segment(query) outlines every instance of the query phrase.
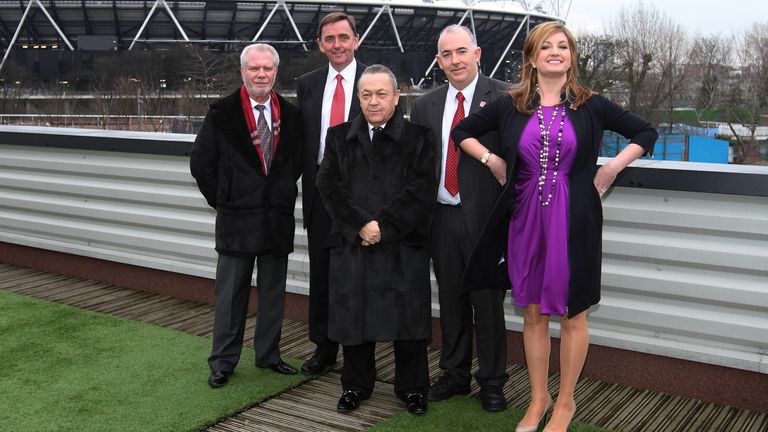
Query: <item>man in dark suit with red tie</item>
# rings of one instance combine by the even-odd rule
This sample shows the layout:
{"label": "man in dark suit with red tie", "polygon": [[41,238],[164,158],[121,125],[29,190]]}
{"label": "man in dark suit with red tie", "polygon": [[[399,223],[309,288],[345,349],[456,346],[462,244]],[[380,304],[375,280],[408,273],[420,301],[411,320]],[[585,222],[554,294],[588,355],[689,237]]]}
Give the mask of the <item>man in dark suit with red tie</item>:
{"label": "man in dark suit with red tie", "polygon": [[254,336],[255,362],[257,367],[268,368],[280,374],[297,374],[298,370],[281,359],[279,348],[284,309],[288,254],[292,252],[295,227],[294,209],[298,191],[297,182],[301,172],[302,131],[299,110],[272,89],[278,69],[279,57],[274,48],[266,44],[253,44],[244,48],[240,61],[243,86],[230,95],[212,104],[194,143],[190,159],[191,173],[208,204],[216,210],[215,243],[218,259],[216,274],[213,348],[208,361],[211,371],[208,383],[211,388],[218,388],[226,385],[240,358],[255,260],[257,268],[258,317]]}
{"label": "man in dark suit with red tie", "polygon": [[297,81],[297,98],[304,122],[304,146],[302,186],[303,222],[307,230],[310,265],[309,312],[309,339],[317,345],[313,356],[305,362],[301,369],[304,374],[321,374],[335,364],[339,347],[338,343],[328,338],[328,277],[329,253],[325,246],[326,240],[331,228],[331,222],[315,187],[315,176],[324,155],[326,133],[328,128],[343,123],[361,113],[360,106],[357,96],[357,82],[366,66],[356,61],[355,57],[359,36],[356,31],[354,18],[342,12],[334,12],[325,16],[319,23],[317,41],[320,51],[328,57],[329,65],[303,75]]}
{"label": "man in dark suit with red tie", "polygon": [[[432,401],[440,401],[457,394],[468,394],[470,389],[474,329],[479,369],[475,376],[481,388],[480,397],[483,408],[488,411],[503,411],[507,405],[502,389],[508,377],[506,373],[506,334],[503,304],[505,291],[496,286],[468,293],[461,292],[461,279],[473,246],[481,231],[484,222],[501,190],[501,186],[484,165],[489,155],[481,162],[469,157],[462,157],[450,137],[450,132],[461,119],[506,93],[507,84],[484,76],[478,70],[481,52],[471,31],[464,26],[450,25],[442,31],[438,40],[437,64],[444,71],[449,83],[417,98],[411,113],[411,121],[431,128],[436,141],[436,171],[439,183],[435,215],[433,220],[430,250],[439,290],[440,318],[442,335],[441,376],[430,388],[427,398]],[[480,138],[484,145],[494,153],[502,155],[497,132]]]}

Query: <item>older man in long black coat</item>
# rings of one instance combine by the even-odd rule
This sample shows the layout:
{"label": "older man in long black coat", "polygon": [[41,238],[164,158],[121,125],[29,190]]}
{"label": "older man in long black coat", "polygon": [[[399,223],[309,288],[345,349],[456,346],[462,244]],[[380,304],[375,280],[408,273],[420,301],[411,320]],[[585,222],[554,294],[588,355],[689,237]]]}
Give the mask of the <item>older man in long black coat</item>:
{"label": "older man in long black coat", "polygon": [[208,383],[213,389],[225,386],[240,358],[254,263],[257,267],[258,317],[254,340],[257,367],[268,368],[283,374],[296,374],[299,370],[281,360],[279,348],[284,307],[288,254],[292,252],[295,226],[294,209],[298,193],[297,182],[301,172],[301,147],[303,138],[300,111],[272,89],[278,69],[279,57],[274,48],[265,44],[253,44],[244,48],[241,57],[241,73],[244,85],[232,94],[212,104],[194,144],[190,160],[191,171],[201,192],[210,206],[216,209],[216,250],[219,255],[216,274],[216,298],[212,352],[208,360],[211,371]]}
{"label": "older man in long black coat", "polygon": [[428,128],[407,122],[397,108],[399,95],[395,78],[386,66],[372,65],[364,71],[358,84],[362,113],[351,121],[329,129],[324,160],[317,175],[316,184],[333,224],[326,244],[330,249],[330,296],[329,337],[343,345],[344,365],[341,380],[344,391],[337,407],[339,411],[351,411],[357,408],[361,400],[369,397],[374,387],[376,375],[374,352],[377,341],[395,341],[395,391],[413,414],[423,414],[426,410],[425,393],[428,387],[426,348],[431,326],[431,298],[428,245],[429,222],[435,199],[434,145]]}

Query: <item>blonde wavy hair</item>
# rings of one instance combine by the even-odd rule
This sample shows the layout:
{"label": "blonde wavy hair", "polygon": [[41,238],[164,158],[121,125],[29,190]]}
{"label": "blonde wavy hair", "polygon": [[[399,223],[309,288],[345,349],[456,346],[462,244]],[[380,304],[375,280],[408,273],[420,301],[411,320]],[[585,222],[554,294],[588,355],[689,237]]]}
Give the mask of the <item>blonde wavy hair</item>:
{"label": "blonde wavy hair", "polygon": [[567,72],[564,90],[566,99],[571,103],[571,108],[575,109],[582,105],[595,93],[590,89],[580,84],[578,77],[578,55],[575,38],[562,22],[551,21],[539,24],[530,31],[525,40],[523,50],[523,64],[520,71],[519,82],[509,92],[518,111],[527,114],[531,114],[538,104],[538,96],[535,90],[537,83],[537,74],[533,66],[533,62],[546,39],[554,33],[562,32],[566,36],[571,54],[571,65]]}

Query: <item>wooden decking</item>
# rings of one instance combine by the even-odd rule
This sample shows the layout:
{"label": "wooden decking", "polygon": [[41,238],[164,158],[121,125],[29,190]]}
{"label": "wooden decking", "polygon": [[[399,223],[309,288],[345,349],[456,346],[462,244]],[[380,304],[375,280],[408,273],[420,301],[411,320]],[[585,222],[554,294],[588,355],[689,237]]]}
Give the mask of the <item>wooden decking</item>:
{"label": "wooden decking", "polygon": [[[768,432],[768,413],[743,410],[670,395],[582,378],[577,388],[578,421],[617,431],[659,432],[676,431]],[[352,415],[336,413],[335,406],[340,391],[339,374],[341,363],[330,373],[307,382],[259,405],[216,424],[207,430],[221,432],[276,431],[361,431],[403,409],[393,393],[394,364],[391,344],[380,344],[377,349],[378,383],[373,396]],[[47,300],[178,330],[206,338],[212,337],[213,306],[129,289],[73,277],[59,275],[0,263],[0,289]],[[314,346],[308,341],[306,323],[286,320],[283,326],[281,349],[285,357],[308,358]],[[526,370],[518,365],[509,365],[508,371],[510,378],[504,389],[511,407],[523,409],[528,403]],[[432,379],[438,372],[439,351],[430,350],[429,357]],[[253,335],[256,316],[249,316],[246,335]],[[550,379],[550,389],[557,389],[559,377],[554,373]],[[479,390],[473,383],[473,394]],[[207,377],[190,377],[203,380]]]}

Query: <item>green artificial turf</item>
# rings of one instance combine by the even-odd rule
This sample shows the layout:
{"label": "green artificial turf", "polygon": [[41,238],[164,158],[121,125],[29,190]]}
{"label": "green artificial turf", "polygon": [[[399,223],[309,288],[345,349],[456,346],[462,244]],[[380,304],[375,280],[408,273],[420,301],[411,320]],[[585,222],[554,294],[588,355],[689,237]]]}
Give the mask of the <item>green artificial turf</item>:
{"label": "green artificial turf", "polygon": [[206,360],[211,348],[210,340],[176,331],[0,291],[0,431],[178,431],[199,429],[302,382],[303,376],[287,376],[256,368],[252,349],[245,348],[239,365],[226,387],[214,390],[207,386],[209,370]]}
{"label": "green artificial turf", "polygon": [[[522,419],[525,412],[511,408],[499,413],[490,413],[483,410],[478,399],[465,396],[456,396],[444,401],[428,403],[428,412],[422,416],[414,416],[406,411],[402,411],[390,418],[367,429],[376,432],[399,432],[403,431],[434,432],[453,432],[478,431],[487,432],[502,431],[506,432],[513,431],[518,422]],[[569,432],[604,432],[606,429],[576,423],[572,423],[569,428]]]}

